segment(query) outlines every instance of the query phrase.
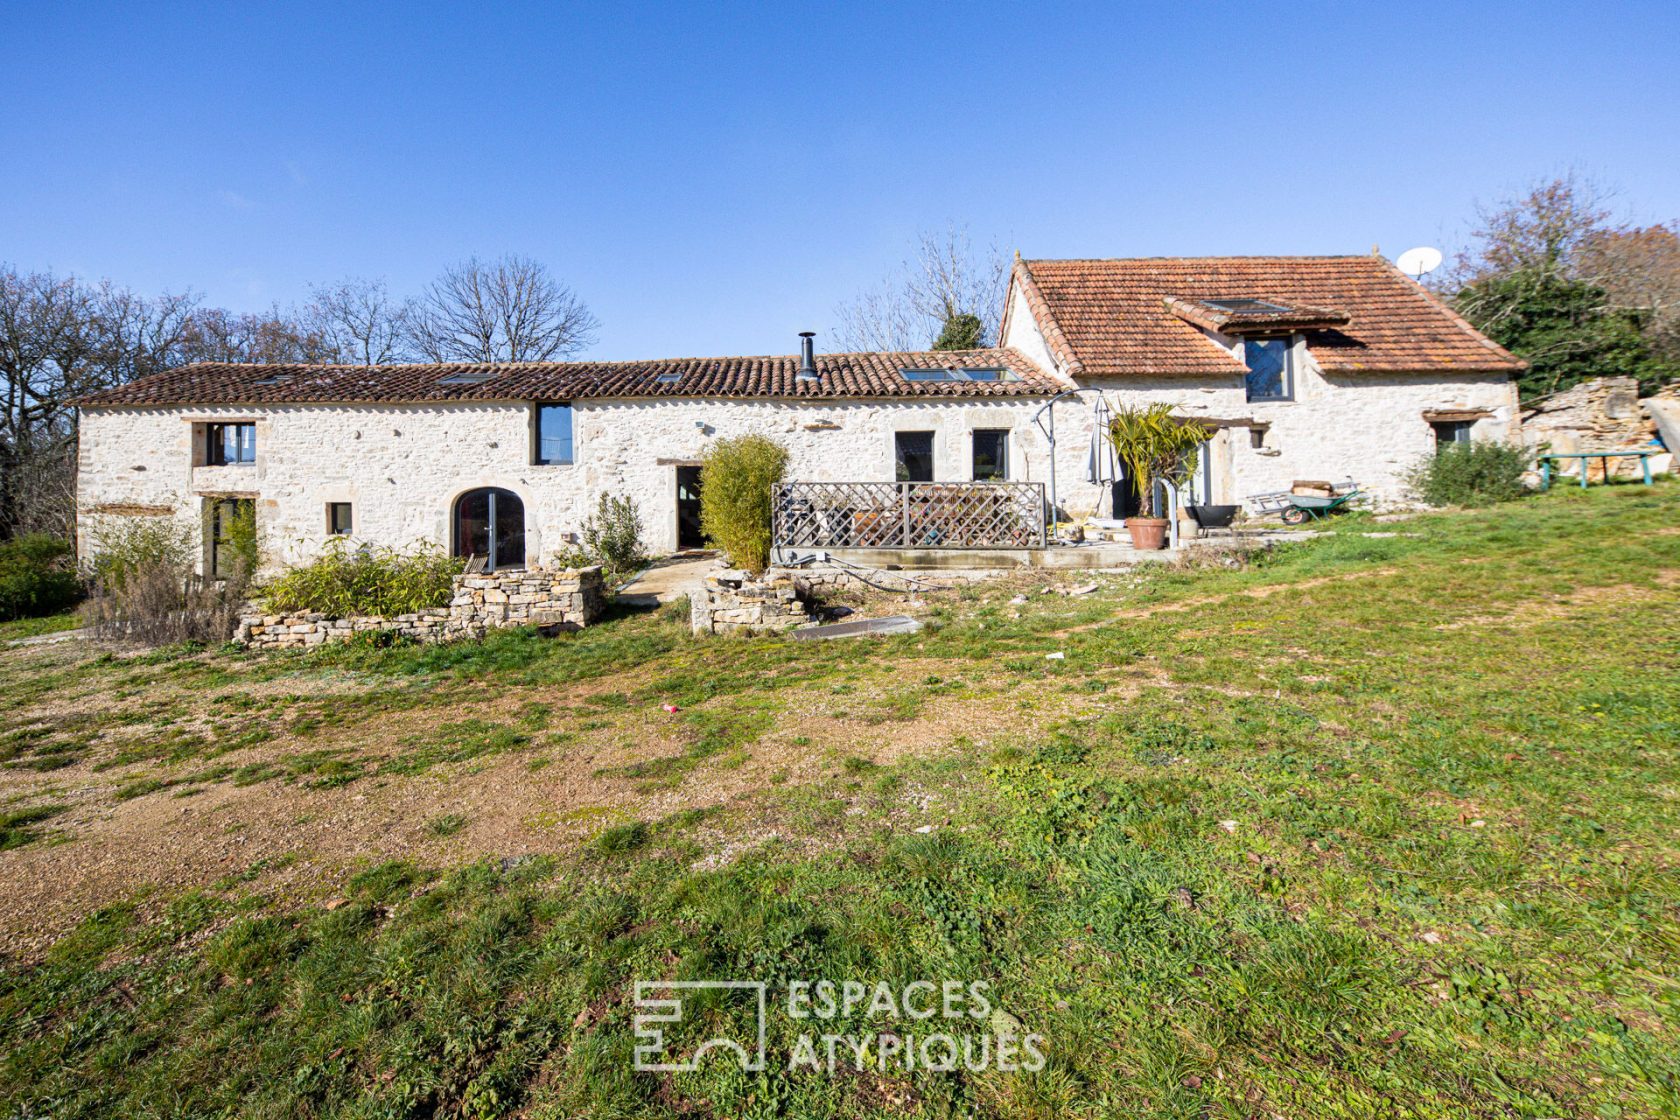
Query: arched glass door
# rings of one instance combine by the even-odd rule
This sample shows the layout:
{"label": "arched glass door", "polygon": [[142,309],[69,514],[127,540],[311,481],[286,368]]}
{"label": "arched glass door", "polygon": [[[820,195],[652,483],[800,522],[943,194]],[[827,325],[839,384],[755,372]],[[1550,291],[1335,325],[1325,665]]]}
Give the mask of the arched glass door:
{"label": "arched glass door", "polygon": [[458,557],[486,557],[486,571],[525,566],[525,534],[523,505],[521,499],[511,491],[500,488],[482,488],[467,492],[456,499],[453,552]]}

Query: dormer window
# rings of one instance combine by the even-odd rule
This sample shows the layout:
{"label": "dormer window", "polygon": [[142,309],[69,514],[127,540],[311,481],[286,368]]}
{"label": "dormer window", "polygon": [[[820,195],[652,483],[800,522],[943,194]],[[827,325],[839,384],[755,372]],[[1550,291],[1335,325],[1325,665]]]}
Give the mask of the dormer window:
{"label": "dormer window", "polygon": [[1272,336],[1272,338],[1248,338],[1243,341],[1244,361],[1247,368],[1246,386],[1248,402],[1293,400],[1292,339]]}

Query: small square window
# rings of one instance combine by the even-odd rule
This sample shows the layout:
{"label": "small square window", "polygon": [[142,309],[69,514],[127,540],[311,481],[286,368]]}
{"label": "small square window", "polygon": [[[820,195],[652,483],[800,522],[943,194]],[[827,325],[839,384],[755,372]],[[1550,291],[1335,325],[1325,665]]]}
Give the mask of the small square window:
{"label": "small square window", "polygon": [[573,410],[570,404],[537,404],[535,423],[535,443],[533,451],[533,463],[537,465],[565,465],[573,463]]}
{"label": "small square window", "polygon": [[1248,429],[1250,446],[1253,449],[1263,449],[1265,445],[1266,429],[1257,427],[1252,427]]}
{"label": "small square window", "polygon": [[1474,421],[1435,421],[1430,423],[1435,435],[1438,452],[1456,444],[1469,444],[1472,440]]}
{"label": "small square window", "polygon": [[330,535],[341,536],[348,536],[353,532],[352,506],[350,502],[329,502],[327,506],[327,530]]}
{"label": "small square window", "polygon": [[1291,350],[1290,340],[1285,338],[1251,338],[1244,341],[1244,360],[1247,368],[1246,385],[1248,401],[1286,401],[1292,399]]}
{"label": "small square window", "polygon": [[1009,431],[1005,429],[977,429],[972,433],[973,445],[973,478],[977,481],[1003,481],[1008,479],[1008,453]]}
{"label": "small square window", "polygon": [[211,465],[227,465],[250,464],[255,462],[255,424],[251,422],[237,423],[214,423],[206,425],[206,462]]}

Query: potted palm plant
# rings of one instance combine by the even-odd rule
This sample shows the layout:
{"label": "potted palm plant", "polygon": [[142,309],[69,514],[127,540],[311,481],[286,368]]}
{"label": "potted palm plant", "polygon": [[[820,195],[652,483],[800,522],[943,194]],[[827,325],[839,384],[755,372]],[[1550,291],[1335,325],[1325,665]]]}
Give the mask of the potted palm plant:
{"label": "potted palm plant", "polygon": [[1172,416],[1172,404],[1158,403],[1138,408],[1122,407],[1112,415],[1108,435],[1139,496],[1139,516],[1126,517],[1126,526],[1136,549],[1161,549],[1165,544],[1168,523],[1156,507],[1155,482],[1163,479],[1179,485],[1189,480],[1195,468],[1197,448],[1208,438],[1206,429],[1197,423]]}

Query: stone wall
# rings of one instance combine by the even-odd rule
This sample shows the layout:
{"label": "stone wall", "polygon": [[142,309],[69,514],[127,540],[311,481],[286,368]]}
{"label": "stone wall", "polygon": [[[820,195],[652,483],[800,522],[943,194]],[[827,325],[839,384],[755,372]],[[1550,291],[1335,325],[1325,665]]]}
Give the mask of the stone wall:
{"label": "stone wall", "polygon": [[[1523,411],[1522,438],[1527,446],[1560,454],[1637,449],[1648,445],[1656,433],[1656,426],[1640,403],[1638,382],[1632,376],[1592,379],[1529,404]],[[1643,471],[1637,459],[1616,460],[1612,476],[1626,478],[1640,477]],[[1567,462],[1560,473],[1579,477],[1580,464]],[[1666,464],[1653,463],[1653,470],[1666,470]],[[1597,479],[1599,463],[1589,465]]]}
{"label": "stone wall", "polygon": [[348,639],[361,632],[379,631],[427,642],[483,637],[490,629],[527,625],[556,630],[577,630],[596,622],[605,610],[606,593],[599,565],[580,569],[558,570],[527,569],[456,577],[451,605],[392,617],[366,616],[335,618],[317,613],[279,615],[264,613],[259,603],[249,603],[237,626],[234,641],[259,649],[303,648]]}
{"label": "stone wall", "polygon": [[794,573],[784,569],[770,569],[756,581],[737,569],[727,569],[707,576],[701,589],[690,596],[691,624],[695,634],[750,634],[779,632],[800,627],[813,621],[796,584]]}
{"label": "stone wall", "polygon": [[[355,541],[401,547],[420,541],[451,549],[451,514],[456,497],[471,488],[493,486],[513,491],[524,504],[526,558],[539,565],[566,548],[604,492],[636,500],[653,551],[672,551],[677,539],[676,470],[699,461],[716,439],[750,433],[769,435],[789,449],[788,478],[813,481],[891,481],[897,431],[933,432],[936,479],[971,480],[974,430],[1008,429],[1011,479],[1048,482],[1049,444],[1032,420],[1044,399],[753,400],[673,399],[575,401],[573,465],[531,464],[531,407],[517,402],[87,408],[79,424],[78,527],[86,556],[102,511],[139,510],[198,526],[205,499],[220,495],[254,498],[259,528],[277,565],[307,562],[328,540],[327,503],[351,504]],[[1286,488],[1293,478],[1356,478],[1382,500],[1397,500],[1406,468],[1435,447],[1425,410],[1468,408],[1489,413],[1475,425],[1477,438],[1506,438],[1516,420],[1511,385],[1505,378],[1468,372],[1433,375],[1321,375],[1302,346],[1293,401],[1247,403],[1241,376],[1195,380],[1141,376],[1085,382],[1104,389],[1112,406],[1167,401],[1189,416],[1238,425],[1216,435],[1212,476],[1215,502],[1236,502],[1251,494]],[[1056,471],[1060,503],[1070,516],[1109,512],[1105,490],[1085,481],[1092,417],[1088,399],[1056,406]],[[257,446],[254,464],[215,467],[201,462],[203,424],[238,420],[255,422]],[[1259,447],[1251,441],[1249,422],[1263,435]]]}
{"label": "stone wall", "polygon": [[812,567],[785,570],[792,579],[796,591],[803,600],[820,602],[828,595],[849,591],[868,590],[912,594],[957,584],[987,581],[1031,571],[1023,568],[972,568],[928,569],[834,568]]}

